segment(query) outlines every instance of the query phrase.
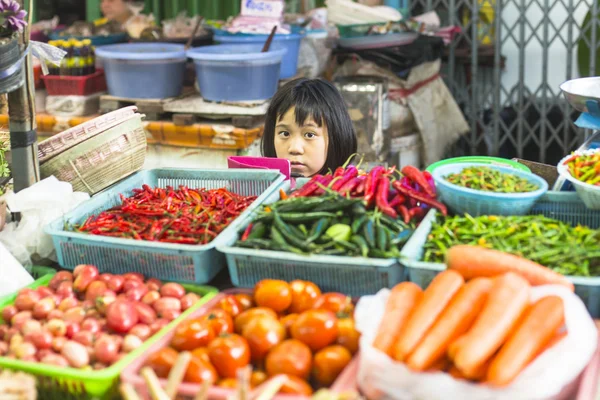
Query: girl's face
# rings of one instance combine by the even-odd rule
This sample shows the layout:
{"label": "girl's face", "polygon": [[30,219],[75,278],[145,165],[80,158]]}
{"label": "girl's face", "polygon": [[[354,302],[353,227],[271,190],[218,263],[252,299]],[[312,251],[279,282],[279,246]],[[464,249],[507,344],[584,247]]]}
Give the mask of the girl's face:
{"label": "girl's face", "polygon": [[291,164],[292,172],[308,177],[315,175],[322,169],[326,162],[328,147],[328,134],[326,126],[319,127],[317,123],[311,118],[307,118],[302,127],[296,123],[295,110],[292,106],[287,113],[280,118],[275,128],[275,137],[274,142],[277,158],[281,158],[289,160]]}

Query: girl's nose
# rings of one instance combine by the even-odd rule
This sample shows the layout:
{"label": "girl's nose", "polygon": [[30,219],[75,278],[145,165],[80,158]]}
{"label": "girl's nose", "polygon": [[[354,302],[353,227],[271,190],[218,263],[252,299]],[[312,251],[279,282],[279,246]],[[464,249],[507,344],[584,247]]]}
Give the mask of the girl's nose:
{"label": "girl's nose", "polygon": [[290,140],[290,142],[288,152],[291,154],[295,155],[299,155],[303,154],[303,151],[302,140],[300,140],[295,138]]}

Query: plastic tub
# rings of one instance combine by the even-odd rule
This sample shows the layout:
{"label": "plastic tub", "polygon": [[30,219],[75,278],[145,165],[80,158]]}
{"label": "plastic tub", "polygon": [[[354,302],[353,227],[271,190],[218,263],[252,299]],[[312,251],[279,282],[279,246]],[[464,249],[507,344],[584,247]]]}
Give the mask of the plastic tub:
{"label": "plastic tub", "polygon": [[[286,49],[287,51],[282,61],[280,73],[280,79],[288,79],[294,77],[297,73],[298,59],[301,41],[305,33],[292,33],[290,34],[276,34],[273,39],[271,46],[272,49]],[[229,44],[256,44],[262,47],[268,38],[268,35],[256,35],[234,34],[230,34],[224,31],[215,31],[214,41],[218,43]]]}
{"label": "plastic tub", "polygon": [[127,43],[105,46],[96,49],[96,55],[102,60],[107,80],[108,90],[111,96],[141,99],[153,98],[160,99],[178,96],[182,91],[186,60],[184,45],[165,43]]}
{"label": "plastic tub", "polygon": [[531,172],[531,170],[525,165],[515,161],[508,159],[496,157],[480,156],[467,156],[463,157],[458,157],[442,160],[432,164],[427,167],[427,171],[431,173],[437,168],[446,165],[462,163],[475,163],[497,165],[511,167],[515,169],[527,172]]}
{"label": "plastic tub", "polygon": [[[535,203],[548,189],[548,184],[544,179],[534,174],[503,166],[475,163],[462,163],[442,166],[435,169],[432,174],[441,200],[454,212],[458,214],[468,213],[473,216],[486,215],[526,215]],[[488,167],[504,173],[512,174],[525,179],[538,186],[537,190],[524,193],[501,193],[489,192],[462,187],[449,182],[444,178],[451,174],[460,172],[466,167],[483,167]]]}
{"label": "plastic tub", "polygon": [[557,167],[560,176],[572,183],[578,195],[588,208],[595,210],[600,210],[600,186],[590,184],[583,182],[571,175],[568,166],[564,163],[574,155],[591,155],[600,152],[598,149],[587,149],[589,150],[577,151],[563,158],[559,163]]}
{"label": "plastic tub", "polygon": [[203,98],[210,101],[225,101],[229,102],[244,101],[262,101],[270,99],[275,93],[278,87],[278,80],[282,59],[286,51],[285,49],[272,49],[268,52],[262,53],[262,45],[247,44],[245,45],[218,45],[195,48],[188,51],[187,56],[193,59],[196,67],[197,79]]}

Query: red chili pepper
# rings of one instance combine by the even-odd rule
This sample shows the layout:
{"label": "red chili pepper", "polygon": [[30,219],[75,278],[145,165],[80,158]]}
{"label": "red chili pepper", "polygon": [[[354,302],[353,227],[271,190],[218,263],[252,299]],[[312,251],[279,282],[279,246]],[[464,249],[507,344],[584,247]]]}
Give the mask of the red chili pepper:
{"label": "red chili pepper", "polygon": [[385,214],[395,219],[398,216],[396,212],[390,205],[388,202],[388,198],[390,183],[388,176],[382,176],[379,180],[376,196],[376,204],[379,209]]}
{"label": "red chili pepper", "polygon": [[390,203],[389,202],[390,207],[395,208],[399,205],[405,203],[406,199],[403,195],[398,193],[398,194],[395,195]]}
{"label": "red chili pepper", "polygon": [[441,203],[434,199],[430,198],[424,194],[420,193],[413,189],[409,189],[402,186],[400,182],[397,181],[393,183],[393,187],[397,189],[401,193],[408,197],[420,202],[431,206],[441,211],[444,216],[448,215],[447,214],[447,209],[445,205]]}
{"label": "red chili pepper", "polygon": [[415,207],[409,210],[409,215],[411,219],[416,219],[420,220],[424,217],[425,213],[425,211],[423,208],[419,207]]}
{"label": "red chili pepper", "polygon": [[354,166],[349,166],[345,171],[343,175],[333,184],[331,188],[333,191],[340,192],[340,189],[347,183],[358,175],[358,171],[356,167]]}
{"label": "red chili pepper", "polygon": [[364,195],[367,178],[367,176],[366,175],[362,175],[356,178],[359,179],[359,183],[355,189],[352,193],[353,196],[360,196]]}
{"label": "red chili pepper", "polygon": [[372,169],[368,175],[365,185],[365,194],[364,199],[367,205],[371,205],[375,199],[377,184],[380,178],[385,170],[385,168],[381,166],[377,166]]}
{"label": "red chili pepper", "polygon": [[310,181],[306,183],[303,187],[297,190],[290,195],[289,198],[298,197],[307,197],[311,195],[319,188],[318,184],[323,176],[321,175],[314,175]]}
{"label": "red chili pepper", "polygon": [[313,194],[315,196],[319,196],[324,194],[325,190],[334,178],[330,175],[326,175],[321,178],[320,186],[319,184],[317,184],[317,188]]}
{"label": "red chili pepper", "polygon": [[401,204],[401,205],[398,206],[398,210],[400,213],[403,219],[404,223],[408,224],[410,221],[410,215],[408,211],[407,207]]}
{"label": "red chili pepper", "polygon": [[427,171],[423,171],[423,174],[434,194],[434,196],[432,197],[436,198],[437,197],[437,193],[436,188],[435,181],[432,175]]}
{"label": "red chili pepper", "polygon": [[246,241],[252,230],[253,226],[253,225],[251,222],[247,227],[242,236],[241,241]]}
{"label": "red chili pepper", "polygon": [[417,168],[413,166],[408,165],[408,166],[403,167],[401,172],[407,177],[420,186],[423,191],[430,197],[435,198],[435,191],[430,186],[427,180],[421,171]]}
{"label": "red chili pepper", "polygon": [[346,195],[353,192],[352,191],[361,183],[360,177],[356,177],[351,179],[347,182],[340,188],[338,192],[342,195]]}

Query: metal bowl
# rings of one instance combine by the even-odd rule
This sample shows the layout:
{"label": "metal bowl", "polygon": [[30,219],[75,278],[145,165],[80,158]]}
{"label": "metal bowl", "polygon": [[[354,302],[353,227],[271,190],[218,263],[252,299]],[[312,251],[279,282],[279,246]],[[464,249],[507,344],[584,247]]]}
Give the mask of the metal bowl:
{"label": "metal bowl", "polygon": [[585,78],[574,79],[563,83],[560,87],[568,102],[578,111],[591,114],[596,116],[600,116],[600,77],[589,77]]}

